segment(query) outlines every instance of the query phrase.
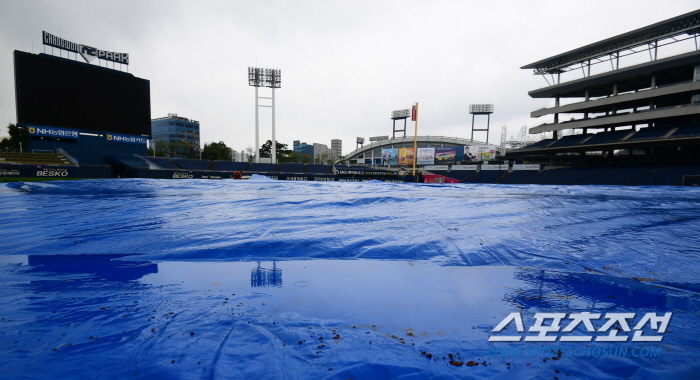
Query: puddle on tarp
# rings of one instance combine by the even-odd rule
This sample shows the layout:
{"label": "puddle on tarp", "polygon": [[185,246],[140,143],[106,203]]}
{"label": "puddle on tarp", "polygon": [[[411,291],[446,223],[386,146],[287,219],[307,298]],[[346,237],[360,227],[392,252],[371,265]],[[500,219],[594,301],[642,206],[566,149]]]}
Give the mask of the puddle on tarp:
{"label": "puddle on tarp", "polygon": [[[377,183],[329,183],[126,179],[2,184],[0,195],[0,373],[9,378],[122,378],[126,376],[168,378],[461,378],[466,377],[543,378],[700,378],[700,304],[700,190],[691,188],[459,185],[449,186]],[[495,326],[512,312],[522,312],[526,330],[534,324],[534,313],[636,313],[635,323],[647,312],[674,313],[662,343],[575,343],[576,347],[629,348],[651,346],[661,349],[661,357],[546,357],[488,357],[489,348],[555,348],[562,343],[520,342],[487,342]],[[518,334],[512,323],[502,334]],[[587,334],[581,325],[573,335]]]}
{"label": "puddle on tarp", "polygon": [[[397,377],[434,378],[473,376],[531,376],[556,375],[555,369],[574,376],[604,377],[655,377],[660,373],[693,374],[699,343],[695,331],[700,306],[697,295],[610,276],[501,266],[484,267],[442,266],[426,261],[350,260],[315,260],[272,262],[220,262],[148,261],[132,255],[29,256],[12,262],[12,256],[2,257],[2,335],[0,341],[3,375],[13,378],[32,377],[70,378],[134,376],[180,378],[224,378],[232,376],[250,378],[320,377],[357,378]],[[523,319],[532,321],[535,312],[650,312],[662,312],[674,311],[671,333],[666,335],[661,358],[565,358],[543,362],[541,358],[489,358],[487,348],[499,346],[487,341],[493,327],[512,311],[522,311]],[[450,365],[449,353],[458,362],[486,362],[474,367]]]}

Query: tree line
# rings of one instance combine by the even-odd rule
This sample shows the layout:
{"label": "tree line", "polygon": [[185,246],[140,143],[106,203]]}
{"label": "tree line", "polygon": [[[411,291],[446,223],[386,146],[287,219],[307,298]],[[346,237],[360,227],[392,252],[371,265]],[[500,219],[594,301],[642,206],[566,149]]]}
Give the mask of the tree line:
{"label": "tree line", "polygon": [[15,150],[19,151],[21,143],[22,149],[26,150],[27,146],[28,134],[25,128],[18,127],[15,124],[9,123],[7,127],[9,138],[2,138],[0,141],[0,149],[5,150]]}

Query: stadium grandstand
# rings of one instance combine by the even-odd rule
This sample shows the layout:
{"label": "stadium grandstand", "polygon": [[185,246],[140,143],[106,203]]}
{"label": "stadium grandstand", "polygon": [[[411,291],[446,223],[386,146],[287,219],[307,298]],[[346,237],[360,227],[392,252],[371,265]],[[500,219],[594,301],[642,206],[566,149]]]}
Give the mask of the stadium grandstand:
{"label": "stadium grandstand", "polygon": [[[404,149],[413,150],[414,146],[414,136],[388,138],[384,140],[374,141],[355,150],[347,155],[347,162],[351,165],[358,165],[366,167],[379,167],[384,166],[395,167],[405,167],[412,166],[412,159],[407,162],[403,163],[397,159],[397,163],[383,161],[383,155],[389,150],[395,149],[397,150]],[[464,157],[464,148],[471,146],[489,146],[494,152],[494,157],[499,154],[501,148],[483,142],[467,139],[455,137],[433,136],[417,136],[416,140],[418,149],[425,148],[434,148],[436,152],[439,148],[453,148],[454,153],[452,157],[444,163],[449,164],[463,162],[470,162],[473,160]],[[428,162],[420,159],[420,153],[416,163],[418,167],[441,164],[440,158],[436,153]]]}
{"label": "stadium grandstand", "polygon": [[[587,166],[550,166],[545,169],[543,164],[481,165],[475,170],[426,170],[424,173],[454,179],[461,183],[486,184],[529,184],[552,185],[614,185],[637,186],[700,186],[700,163],[677,163],[673,164],[645,163],[643,164],[599,164]],[[427,182],[445,182],[435,180],[431,177]]]}
{"label": "stadium grandstand", "polygon": [[[549,119],[529,129],[524,128],[516,141],[502,140],[500,146],[458,137],[416,136],[417,149],[414,153],[414,136],[376,138],[347,155],[343,164],[256,163],[147,157],[146,141],[152,137],[150,113],[150,82],[128,73],[51,54],[14,53],[17,125],[27,130],[26,152],[0,153],[0,177],[41,177],[105,178],[124,177],[184,179],[189,178],[224,179],[262,175],[282,180],[327,181],[364,181],[371,178],[385,181],[493,184],[610,185],[650,186],[657,185],[700,185],[700,14],[698,10],[522,66],[547,80],[548,86],[528,92],[533,99],[550,99],[553,104],[533,110],[530,117]],[[96,95],[82,90],[95,86],[107,89]],[[409,172],[415,161],[421,177],[415,178]],[[100,123],[101,115],[115,115]],[[527,135],[544,137],[535,141]]]}
{"label": "stadium grandstand", "polygon": [[553,120],[528,129],[531,135],[545,135],[545,139],[506,153],[506,158],[520,162],[545,164],[545,170],[529,176],[522,174],[503,179],[501,183],[663,185],[688,184],[682,179],[700,175],[700,40],[700,9],[523,66],[546,79],[548,86],[528,92],[533,99],[551,99],[553,104],[531,112],[531,118],[549,117]]}

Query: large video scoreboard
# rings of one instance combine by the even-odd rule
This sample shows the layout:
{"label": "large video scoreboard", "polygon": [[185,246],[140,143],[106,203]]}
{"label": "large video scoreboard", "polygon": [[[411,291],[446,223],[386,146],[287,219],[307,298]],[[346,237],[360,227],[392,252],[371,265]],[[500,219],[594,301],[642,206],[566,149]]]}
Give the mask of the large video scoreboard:
{"label": "large video scoreboard", "polygon": [[148,80],[138,78],[130,74],[107,68],[43,54],[36,55],[15,50],[14,56],[16,106],[18,124],[35,125],[117,133],[140,136],[151,136],[150,84]]}

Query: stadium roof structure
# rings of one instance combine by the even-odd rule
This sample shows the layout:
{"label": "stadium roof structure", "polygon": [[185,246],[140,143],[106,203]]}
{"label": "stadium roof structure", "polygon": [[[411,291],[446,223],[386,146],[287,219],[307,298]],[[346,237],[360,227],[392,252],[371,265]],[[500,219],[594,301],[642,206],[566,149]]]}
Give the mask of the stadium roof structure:
{"label": "stadium roof structure", "polygon": [[700,9],[673,18],[650,25],[566,52],[521,67],[521,69],[533,69],[535,75],[557,74],[578,69],[588,66],[617,59],[622,56],[638,53],[648,50],[655,50],[657,47],[693,38],[697,41],[698,33],[700,33]]}
{"label": "stadium roof structure", "polygon": [[[529,134],[552,133],[551,138],[508,152],[508,155],[549,155],[579,153],[583,156],[601,151],[608,159],[614,156],[615,150],[626,149],[628,153],[641,150],[646,155],[656,154],[673,156],[685,151],[696,151],[700,142],[700,18],[700,9],[563,53],[522,67],[544,77],[549,86],[530,91],[528,95],[533,98],[552,98],[555,103],[530,112],[533,118],[552,115],[554,121],[548,121],[528,129]],[[688,46],[678,45],[671,55],[659,59],[658,47],[683,41],[694,42],[694,50],[682,52]],[[620,57],[642,52],[644,57],[648,51],[649,61],[637,60],[631,65],[620,68]],[[583,70],[583,76],[563,83],[560,74],[577,69]],[[610,61],[611,70],[591,74],[591,65]],[[561,136],[566,130],[570,130],[573,134]],[[552,75],[553,83],[549,83],[547,75]],[[559,103],[562,98],[568,100],[565,104]]]}

